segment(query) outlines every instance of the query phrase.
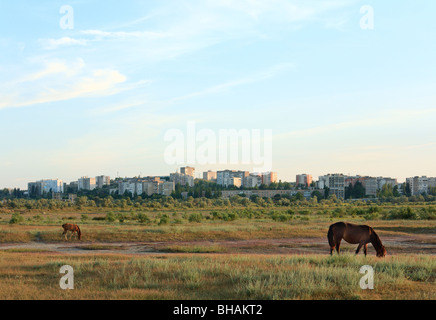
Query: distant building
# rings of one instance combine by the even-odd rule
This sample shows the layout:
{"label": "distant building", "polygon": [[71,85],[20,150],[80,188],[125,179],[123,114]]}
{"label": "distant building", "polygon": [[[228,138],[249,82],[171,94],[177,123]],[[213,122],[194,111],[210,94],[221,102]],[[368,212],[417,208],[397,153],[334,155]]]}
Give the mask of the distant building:
{"label": "distant building", "polygon": [[238,185],[239,184],[239,180],[235,180],[232,178],[239,178],[240,180],[241,186],[242,186],[245,180],[245,178],[249,176],[249,172],[247,171],[246,171],[224,170],[222,171],[218,171],[217,174],[217,184],[223,186],[233,186],[235,181]]}
{"label": "distant building", "polygon": [[52,193],[63,193],[63,184],[62,180],[57,179],[55,180],[41,180],[36,182],[32,182],[28,183],[28,192],[29,196],[41,196],[45,194]]}
{"label": "distant building", "polygon": [[209,170],[208,172],[204,172],[203,175],[203,179],[207,181],[215,181],[216,183],[217,177],[217,172],[211,171]]}
{"label": "distant building", "polygon": [[273,183],[277,183],[278,181],[277,173],[275,172],[267,172],[262,174],[262,184],[269,186],[270,185]]}
{"label": "distant building", "polygon": [[410,178],[406,178],[406,183],[409,184],[411,192],[412,195],[416,195],[427,194],[429,190],[429,188],[433,188],[436,187],[436,178],[432,177],[422,176],[423,177],[415,176],[417,177]]}
{"label": "distant building", "polygon": [[90,178],[86,176],[82,177],[83,178],[78,179],[78,189],[79,191],[82,190],[90,191],[95,189],[96,187],[96,178]]}
{"label": "distant building", "polygon": [[260,187],[262,184],[262,175],[260,174],[250,174],[249,176],[245,177],[244,182],[243,184],[245,188],[253,188]]}
{"label": "distant building", "polygon": [[185,173],[173,173],[171,174],[170,175],[170,180],[172,183],[173,181],[175,185],[178,184],[179,184],[183,186],[189,185],[187,186],[192,187],[194,186],[194,176],[183,174]]}
{"label": "distant building", "polygon": [[308,174],[301,174],[296,176],[296,186],[299,187],[310,187],[312,183],[312,175]]}
{"label": "distant building", "polygon": [[110,185],[110,178],[111,177],[102,175],[103,176],[98,176],[94,179],[96,179],[96,187],[99,188],[103,188],[103,186],[108,185]]}
{"label": "distant building", "polygon": [[170,181],[162,180],[158,177],[150,177],[146,178],[134,178],[123,180],[118,181],[118,193],[122,195],[127,192],[133,195],[140,195],[144,194],[148,196],[155,194],[170,196],[175,189],[175,183]]}
{"label": "distant building", "polygon": [[317,184],[317,188],[320,189],[329,188],[329,195],[331,195],[335,194],[337,198],[340,198],[344,199],[345,197],[345,179],[346,177],[342,174],[329,174],[324,176],[320,176]]}
{"label": "distant building", "polygon": [[377,195],[377,191],[379,190],[378,186],[378,182],[377,178],[369,177],[365,177],[364,182],[363,180],[363,185],[365,188],[365,195],[368,196],[372,196],[376,197]]}
{"label": "distant building", "polygon": [[181,174],[187,175],[192,177],[195,178],[195,168],[191,167],[182,167],[180,171]]}

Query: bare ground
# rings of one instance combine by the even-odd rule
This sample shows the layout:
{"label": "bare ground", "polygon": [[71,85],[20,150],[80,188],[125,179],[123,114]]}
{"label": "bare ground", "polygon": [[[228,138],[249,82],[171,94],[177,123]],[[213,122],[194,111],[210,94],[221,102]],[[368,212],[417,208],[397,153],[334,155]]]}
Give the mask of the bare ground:
{"label": "bare ground", "polygon": [[[329,254],[328,239],[324,238],[302,238],[251,240],[224,241],[156,242],[106,243],[102,242],[89,242],[67,241],[56,243],[33,242],[22,244],[16,244],[6,243],[0,244],[0,250],[14,250],[26,252],[48,252],[60,254],[86,254],[109,253],[139,255],[174,253],[225,253],[248,254]],[[421,254],[436,255],[436,235],[418,235],[414,236],[384,236],[383,241],[389,255],[402,254]],[[341,247],[342,252],[354,252],[357,246],[348,244],[343,241]],[[368,249],[370,255],[375,254],[373,247],[369,244]]]}

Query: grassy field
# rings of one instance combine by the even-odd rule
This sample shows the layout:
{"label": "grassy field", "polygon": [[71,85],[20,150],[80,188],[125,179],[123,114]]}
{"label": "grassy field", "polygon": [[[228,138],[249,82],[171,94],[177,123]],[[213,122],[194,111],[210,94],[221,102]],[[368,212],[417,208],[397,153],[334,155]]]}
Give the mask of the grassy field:
{"label": "grassy field", "polygon": [[[228,300],[239,299],[348,299],[436,299],[436,260],[427,256],[399,256],[383,259],[356,257],[349,255],[327,257],[323,256],[233,255],[191,255],[193,254],[137,257],[122,255],[93,255],[64,257],[44,252],[25,252],[5,251],[0,253],[0,270],[1,284],[0,299],[171,299],[191,300],[210,299]],[[375,269],[374,290],[362,290],[358,284],[362,275],[358,272],[363,265],[370,265]],[[59,270],[62,265],[71,265],[74,270],[74,290],[61,290],[59,284],[60,277]]]}
{"label": "grassy field", "polygon": [[[310,208],[290,213],[287,209],[268,211],[253,211],[249,214],[241,208],[237,217],[227,210],[195,210],[187,212],[159,211],[147,212],[147,219],[139,220],[137,212],[121,211],[113,213],[114,219],[105,211],[89,212],[48,212],[30,211],[22,212],[18,223],[9,223],[15,213],[3,213],[0,218],[0,299],[244,299],[436,299],[436,260],[433,249],[427,255],[424,246],[435,245],[436,219],[384,219],[359,215],[337,216],[323,212],[324,209]],[[377,259],[372,248],[367,258],[348,253],[331,257],[326,252],[326,233],[329,225],[337,221],[347,221],[374,226],[382,240],[390,239],[387,258]],[[9,244],[49,244],[60,247],[68,245],[80,246],[81,254],[64,254],[46,249],[35,249],[9,246]],[[66,291],[59,288],[59,270],[64,264],[74,267],[75,289]],[[83,233],[83,241],[64,242],[61,225],[66,222],[79,223]],[[360,269],[364,265],[371,265],[375,271],[375,290],[362,290],[359,285]],[[125,254],[121,252],[133,242],[149,242],[157,250],[144,254]],[[296,247],[308,249],[306,254],[290,254]],[[319,254],[310,254],[315,245],[322,246]],[[398,239],[406,239],[406,242],[396,243]],[[356,246],[349,246],[349,253]],[[292,239],[305,241],[294,243]]]}

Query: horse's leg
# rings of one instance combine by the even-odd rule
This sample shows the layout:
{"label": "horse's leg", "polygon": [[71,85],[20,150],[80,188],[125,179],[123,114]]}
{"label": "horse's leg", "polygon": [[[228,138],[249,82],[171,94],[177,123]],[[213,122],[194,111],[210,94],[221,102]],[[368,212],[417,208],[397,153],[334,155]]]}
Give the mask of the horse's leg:
{"label": "horse's leg", "polygon": [[343,239],[338,239],[336,242],[335,246],[336,248],[337,253],[340,254],[340,248],[341,240]]}
{"label": "horse's leg", "polygon": [[357,250],[356,250],[355,254],[358,255],[359,251],[360,253],[361,248],[363,245],[363,243],[360,243],[358,246]]}
{"label": "horse's leg", "polygon": [[368,243],[367,243],[365,244],[364,245],[364,252],[366,258],[367,255],[367,251]]}

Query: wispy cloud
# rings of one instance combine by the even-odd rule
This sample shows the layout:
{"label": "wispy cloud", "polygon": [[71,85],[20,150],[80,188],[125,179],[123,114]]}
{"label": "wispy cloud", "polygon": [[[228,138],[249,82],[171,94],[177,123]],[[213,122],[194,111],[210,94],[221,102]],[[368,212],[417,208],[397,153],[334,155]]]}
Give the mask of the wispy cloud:
{"label": "wispy cloud", "polygon": [[15,107],[21,107],[58,101],[63,101],[83,97],[113,95],[124,88],[118,86],[127,81],[126,77],[117,70],[107,69],[88,69],[82,59],[78,59],[73,63],[69,63],[60,60],[53,62],[47,62],[44,69],[35,73],[31,73],[22,77],[3,86],[4,91],[0,93],[0,109]]}
{"label": "wispy cloud", "polygon": [[282,72],[286,71],[294,67],[295,65],[291,63],[282,64],[276,65],[268,69],[246,77],[224,83],[216,85],[211,87],[176,98],[171,101],[175,102],[185,100],[202,96],[207,95],[216,94],[230,89],[236,87],[250,84],[269,79],[277,75]]}
{"label": "wispy cloud", "polygon": [[61,47],[70,46],[74,46],[78,45],[81,46],[85,46],[88,44],[89,40],[85,39],[79,39],[68,37],[61,37],[63,38],[55,39],[40,39],[39,42],[44,49],[49,50],[53,50],[57,49]]}

